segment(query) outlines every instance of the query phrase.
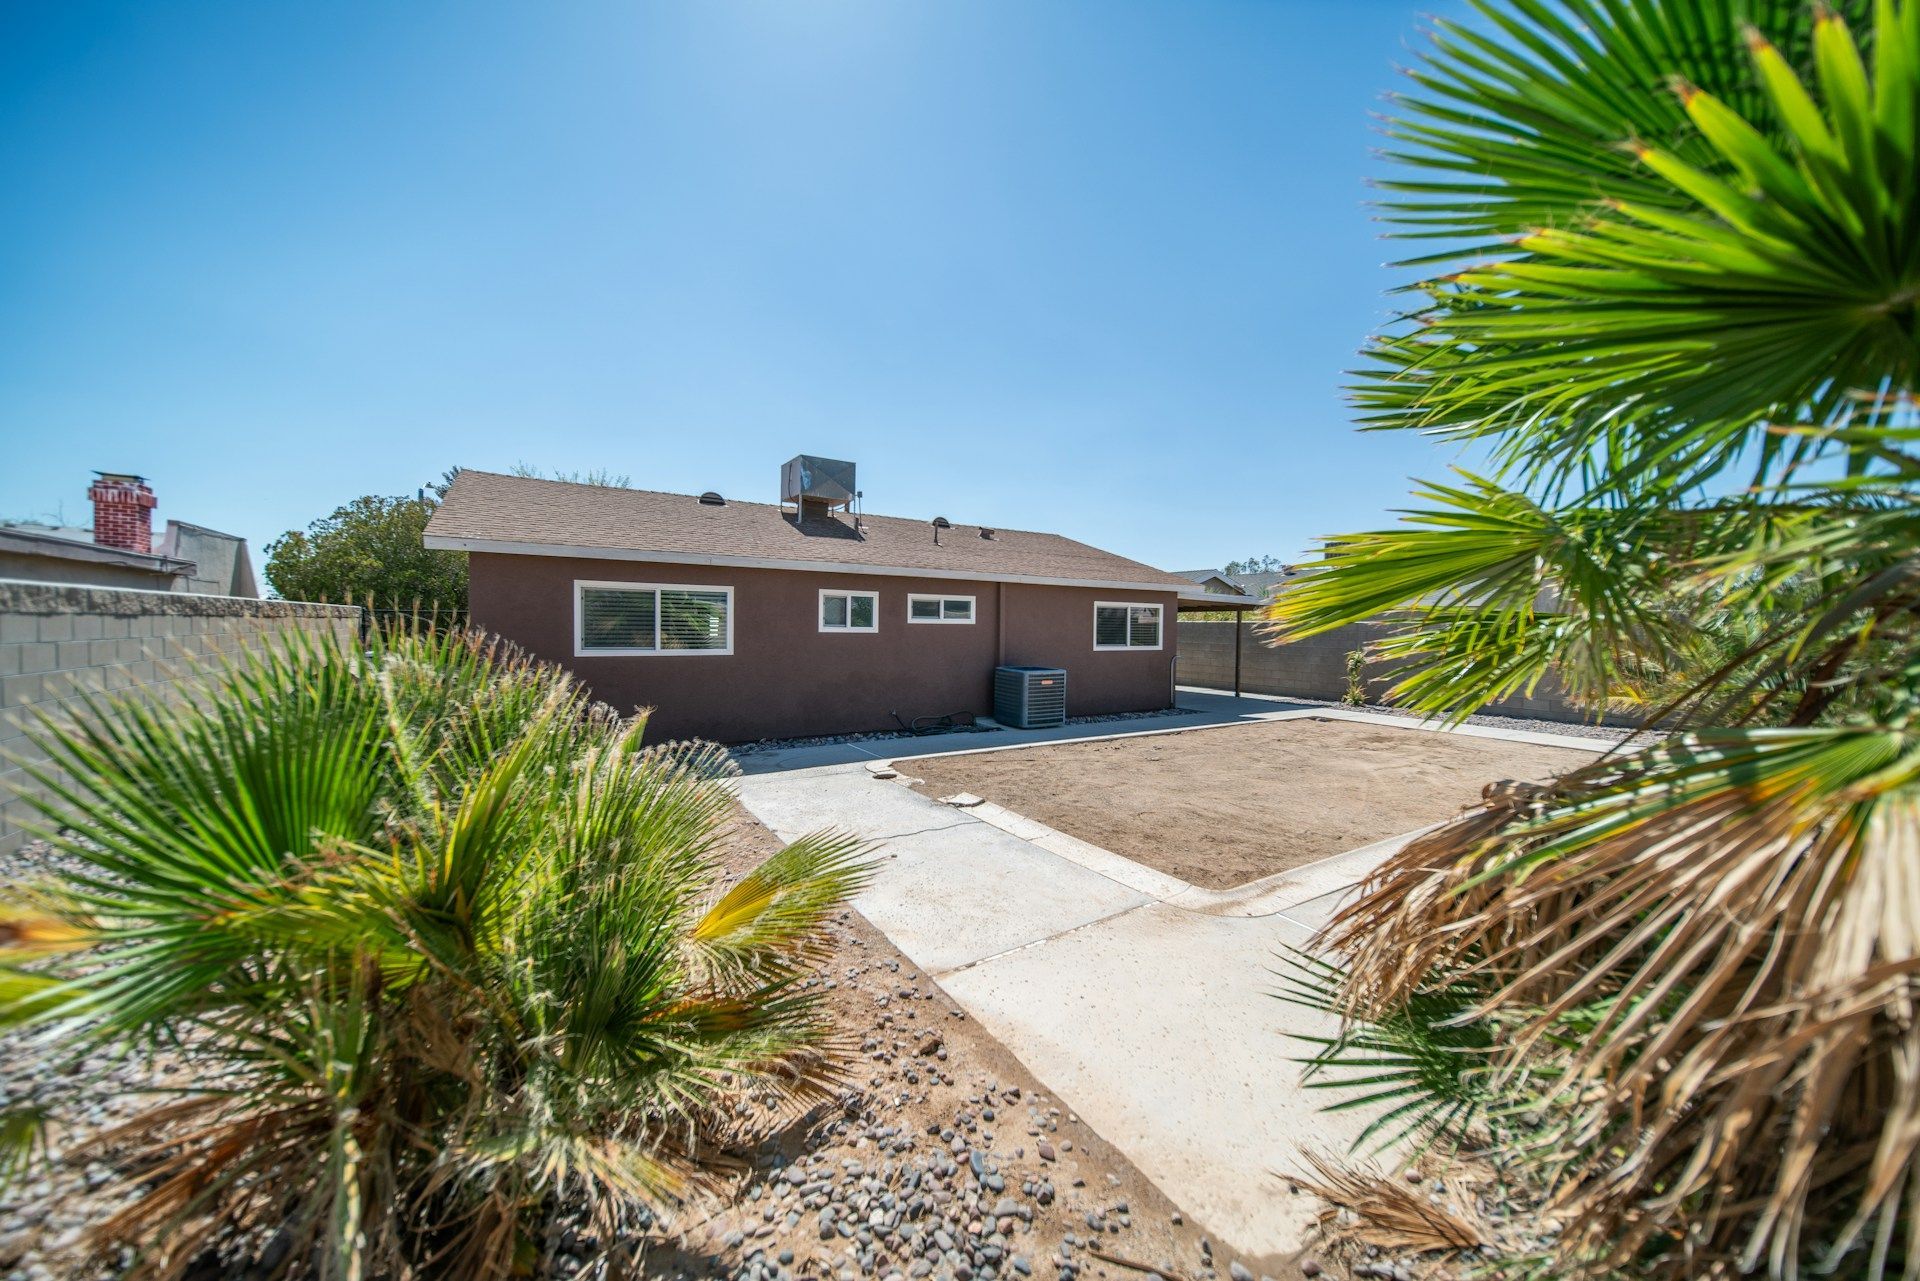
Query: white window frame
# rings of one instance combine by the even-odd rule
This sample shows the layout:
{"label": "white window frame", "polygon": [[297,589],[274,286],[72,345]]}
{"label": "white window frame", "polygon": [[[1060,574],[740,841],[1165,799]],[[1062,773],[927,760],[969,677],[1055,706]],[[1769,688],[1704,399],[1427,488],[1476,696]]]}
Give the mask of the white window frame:
{"label": "white window frame", "polygon": [[[1151,652],[1163,649],[1165,636],[1164,625],[1165,606],[1161,603],[1130,601],[1095,601],[1092,619],[1093,626],[1094,650],[1104,652]],[[1103,608],[1146,609],[1154,610],[1156,617],[1156,643],[1150,646],[1131,644],[1131,611],[1128,616],[1129,643],[1119,645],[1103,644],[1099,642],[1099,611]]]}
{"label": "white window frame", "polygon": [[[977,598],[973,596],[915,593],[908,596],[908,610],[907,621],[912,624],[941,625],[972,625],[977,619]],[[941,603],[941,616],[934,618],[916,618],[913,613],[914,602],[933,601]],[[965,619],[945,617],[945,601],[963,600],[968,602],[969,614]]]}
{"label": "white window frame", "polygon": [[[819,590],[819,597],[816,608],[816,620],[819,632],[833,634],[876,634],[880,628],[880,591],[873,589],[824,589]],[[824,615],[825,602],[830,597],[848,597],[848,625],[830,626],[826,623]],[[851,598],[863,596],[871,598],[873,625],[865,627],[852,626],[850,622],[852,616]]]}
{"label": "white window frame", "polygon": [[[598,580],[575,580],[573,590],[574,623],[573,632],[575,658],[622,657],[710,657],[729,656],[734,653],[734,590],[731,586]],[[655,647],[650,649],[626,647],[614,648],[589,648],[584,645],[584,592],[588,588],[654,592]],[[719,593],[725,596],[726,635],[724,649],[668,649],[660,646],[661,611],[658,594],[662,591],[682,591]]]}

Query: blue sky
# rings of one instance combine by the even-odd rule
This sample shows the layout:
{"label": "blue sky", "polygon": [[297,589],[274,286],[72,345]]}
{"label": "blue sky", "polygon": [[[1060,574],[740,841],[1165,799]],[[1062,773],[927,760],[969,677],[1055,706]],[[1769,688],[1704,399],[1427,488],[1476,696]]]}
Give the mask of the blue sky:
{"label": "blue sky", "polygon": [[842,0],[110,5],[9,0],[0,24],[0,515],[83,514],[90,468],[140,471],[160,492],[160,513],[267,540],[363,493],[409,493],[450,466],[611,469],[646,487],[773,500],[779,462],[798,451],[855,459],[869,511],[1057,530],[1170,569],[1303,550],[1313,536],[1373,526],[1452,454],[1414,436],[1354,433],[1340,387],[1358,345],[1389,310],[1386,245],[1364,206],[1380,99],[1418,47],[1420,15],[1457,5],[1386,0],[1088,0]]}

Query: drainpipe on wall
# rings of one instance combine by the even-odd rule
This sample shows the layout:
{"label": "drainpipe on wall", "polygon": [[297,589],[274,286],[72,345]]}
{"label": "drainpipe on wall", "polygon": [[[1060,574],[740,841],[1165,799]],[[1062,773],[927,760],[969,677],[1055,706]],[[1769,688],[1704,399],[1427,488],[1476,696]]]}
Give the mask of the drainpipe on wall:
{"label": "drainpipe on wall", "polygon": [[997,632],[996,655],[996,666],[1005,665],[1005,640],[1006,624],[1005,601],[1005,582],[996,583],[996,624]]}

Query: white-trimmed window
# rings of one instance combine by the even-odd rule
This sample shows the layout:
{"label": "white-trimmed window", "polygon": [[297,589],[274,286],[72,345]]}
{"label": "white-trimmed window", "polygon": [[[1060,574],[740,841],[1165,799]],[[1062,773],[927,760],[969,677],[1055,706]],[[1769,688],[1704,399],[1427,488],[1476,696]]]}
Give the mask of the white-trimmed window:
{"label": "white-trimmed window", "polygon": [[819,594],[819,630],[823,632],[877,632],[879,615],[878,593],[873,591],[823,590]]}
{"label": "white-trimmed window", "polygon": [[733,589],[729,587],[589,581],[577,580],[574,585],[575,623],[575,652],[578,657],[694,654],[731,655]]}
{"label": "white-trimmed window", "polygon": [[1147,649],[1156,651],[1162,647],[1163,606],[1156,604],[1096,602],[1094,609],[1094,649],[1101,650]]}
{"label": "white-trimmed window", "polygon": [[946,596],[922,594],[910,594],[908,598],[908,622],[916,623],[972,624],[975,620],[975,596]]}

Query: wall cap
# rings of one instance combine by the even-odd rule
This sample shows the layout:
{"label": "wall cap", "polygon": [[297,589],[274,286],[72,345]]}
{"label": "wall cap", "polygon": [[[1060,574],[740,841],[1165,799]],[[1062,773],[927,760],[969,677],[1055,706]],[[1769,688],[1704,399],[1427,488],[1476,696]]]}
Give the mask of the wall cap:
{"label": "wall cap", "polygon": [[0,579],[0,613],[41,616],[83,614],[125,617],[152,615],[276,618],[304,617],[357,621],[361,611],[359,606],[161,591],[147,589]]}

